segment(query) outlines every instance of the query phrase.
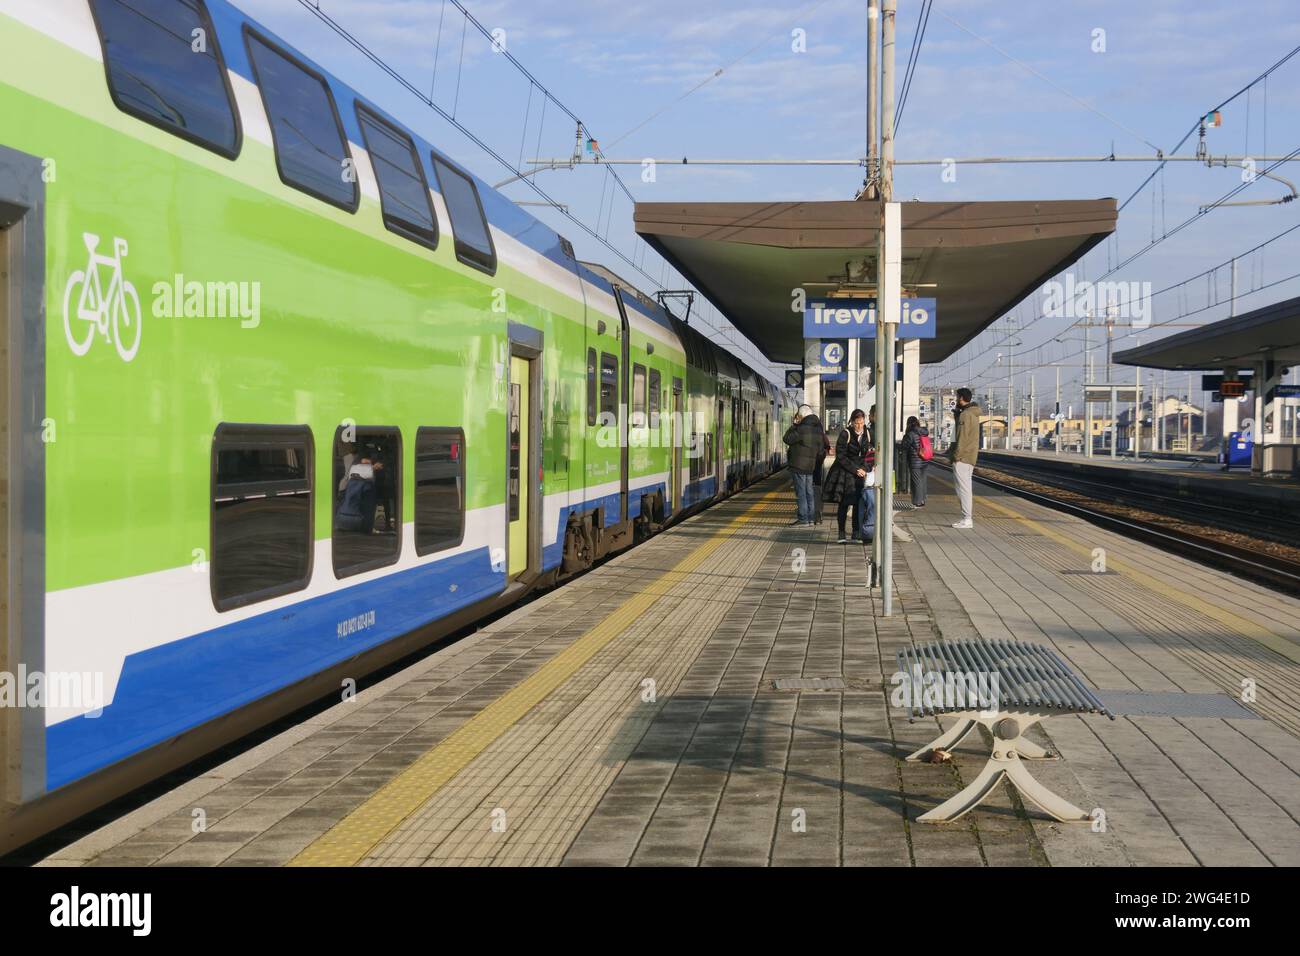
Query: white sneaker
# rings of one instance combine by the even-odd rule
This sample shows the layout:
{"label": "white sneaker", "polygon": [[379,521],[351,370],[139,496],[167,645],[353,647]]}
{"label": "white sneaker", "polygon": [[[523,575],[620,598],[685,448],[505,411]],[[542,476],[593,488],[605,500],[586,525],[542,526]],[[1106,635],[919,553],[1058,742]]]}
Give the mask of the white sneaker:
{"label": "white sneaker", "polygon": [[964,519],[952,524],[951,527],[955,529],[973,529],[973,521]]}

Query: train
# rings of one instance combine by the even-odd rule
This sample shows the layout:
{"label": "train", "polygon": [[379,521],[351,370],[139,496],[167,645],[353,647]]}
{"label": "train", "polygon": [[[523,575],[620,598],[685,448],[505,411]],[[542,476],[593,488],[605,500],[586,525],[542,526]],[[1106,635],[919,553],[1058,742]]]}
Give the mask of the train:
{"label": "train", "polygon": [[4,852],[545,588],[553,586],[781,468],[793,397],[606,266],[577,260],[571,242],[227,0],[0,0],[0,320],[6,344],[1,572],[6,587],[0,655],[0,852]]}

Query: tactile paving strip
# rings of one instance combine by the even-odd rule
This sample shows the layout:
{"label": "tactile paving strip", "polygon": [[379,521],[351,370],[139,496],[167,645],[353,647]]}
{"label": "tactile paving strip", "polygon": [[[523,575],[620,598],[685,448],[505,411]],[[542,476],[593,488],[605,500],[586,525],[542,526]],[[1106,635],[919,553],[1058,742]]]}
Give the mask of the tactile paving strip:
{"label": "tactile paving strip", "polygon": [[1227,695],[1216,693],[1183,693],[1112,691],[1100,690],[1095,693],[1116,716],[1163,716],[1195,718],[1263,719],[1258,715]]}

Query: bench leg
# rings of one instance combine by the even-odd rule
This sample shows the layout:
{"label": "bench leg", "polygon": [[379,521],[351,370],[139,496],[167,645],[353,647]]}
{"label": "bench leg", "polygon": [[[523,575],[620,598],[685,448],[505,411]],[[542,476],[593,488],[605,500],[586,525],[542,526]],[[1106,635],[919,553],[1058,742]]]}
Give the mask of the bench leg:
{"label": "bench leg", "polygon": [[993,736],[993,750],[985,766],[977,777],[957,794],[918,818],[922,822],[945,822],[956,820],[979,804],[1005,776],[1025,798],[1043,811],[1061,822],[1088,821],[1091,817],[1065,799],[1048,790],[1032,776],[1022,762],[1022,757],[1033,759],[1052,759],[1045,749],[1023,738],[1022,733],[1043,718],[1042,714],[1022,713],[1015,717],[964,717],[931,745],[931,749],[948,737],[962,738],[977,722],[986,724]]}
{"label": "bench leg", "polygon": [[971,783],[958,793],[933,809],[918,817],[919,822],[949,822],[957,819],[976,807],[997,785],[1007,771],[1002,762],[990,759],[981,772]]}
{"label": "bench leg", "polygon": [[1013,757],[1006,768],[1007,777],[1012,782],[1022,795],[1048,814],[1061,822],[1089,821],[1091,817],[1065,799],[1049,790],[1037,781],[1017,758]]}
{"label": "bench leg", "polygon": [[1022,736],[1011,744],[1022,759],[1041,760],[1058,760],[1059,756],[1032,742]]}
{"label": "bench leg", "polygon": [[951,751],[977,726],[977,720],[963,718],[958,720],[946,731],[929,743],[906,757],[906,761],[915,761],[924,760],[935,750],[941,749]]}

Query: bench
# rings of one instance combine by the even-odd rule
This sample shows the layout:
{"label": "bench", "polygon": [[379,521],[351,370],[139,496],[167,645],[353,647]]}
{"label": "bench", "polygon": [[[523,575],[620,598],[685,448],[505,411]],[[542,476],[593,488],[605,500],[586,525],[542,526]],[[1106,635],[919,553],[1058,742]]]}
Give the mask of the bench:
{"label": "bench", "polygon": [[1091,820],[1091,816],[1040,784],[1028,771],[1022,761],[1058,759],[1023,736],[1032,726],[1048,717],[1060,714],[1098,714],[1114,719],[1114,715],[1055,653],[1044,646],[1014,641],[978,639],[933,642],[900,650],[897,655],[899,672],[893,678],[892,702],[909,710],[908,722],[943,715],[955,717],[956,722],[931,742],[908,756],[907,761],[928,760],[935,751],[950,751],[980,723],[993,735],[992,755],[979,775],[959,793],[917,819],[924,822],[945,822],[956,820],[979,804],[1005,776],[1025,798],[1061,822]]}

